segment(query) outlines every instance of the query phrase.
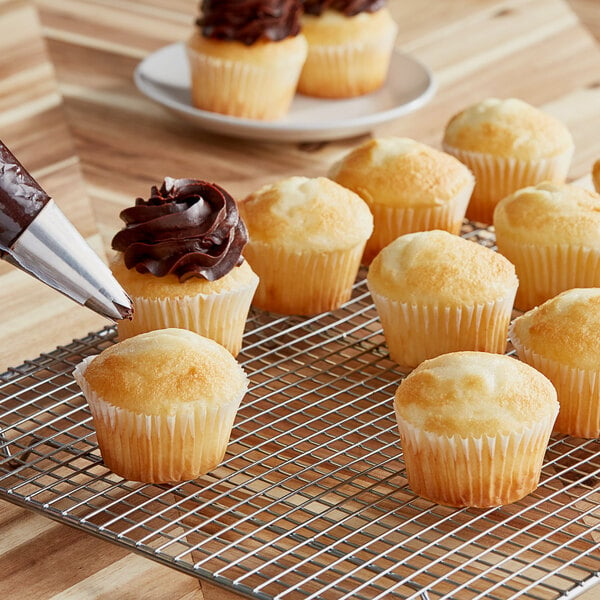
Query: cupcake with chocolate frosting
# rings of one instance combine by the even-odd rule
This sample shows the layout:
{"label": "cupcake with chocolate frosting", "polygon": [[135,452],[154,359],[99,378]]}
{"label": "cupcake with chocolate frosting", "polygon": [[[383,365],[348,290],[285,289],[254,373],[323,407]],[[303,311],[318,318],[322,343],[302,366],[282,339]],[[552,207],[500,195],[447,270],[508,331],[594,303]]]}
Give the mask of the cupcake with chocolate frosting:
{"label": "cupcake with chocolate frosting", "polygon": [[306,95],[328,98],[341,98],[359,96],[376,90],[382,86],[386,78],[397,32],[397,26],[385,5],[385,0],[304,0],[304,14],[302,18],[302,30],[308,42],[308,55],[299,80],[298,91]]}
{"label": "cupcake with chocolate frosting", "polygon": [[199,109],[250,119],[275,120],[287,113],[296,89],[298,79],[307,54],[307,42],[301,31],[300,17],[302,9],[300,0],[203,0],[201,6],[202,14],[196,21],[197,29],[186,45],[191,70],[192,102]]}
{"label": "cupcake with chocolate frosting", "polygon": [[153,185],[149,199],[137,198],[134,206],[123,210],[120,215],[126,226],[113,237],[112,246],[118,253],[111,265],[113,274],[132,298],[134,309],[133,320],[118,322],[120,340],[148,331],[174,327],[192,330],[221,344],[235,356],[239,352],[248,311],[259,280],[241,254],[248,238],[246,228],[239,215],[236,201],[220,186],[200,180],[166,178],[160,188]]}

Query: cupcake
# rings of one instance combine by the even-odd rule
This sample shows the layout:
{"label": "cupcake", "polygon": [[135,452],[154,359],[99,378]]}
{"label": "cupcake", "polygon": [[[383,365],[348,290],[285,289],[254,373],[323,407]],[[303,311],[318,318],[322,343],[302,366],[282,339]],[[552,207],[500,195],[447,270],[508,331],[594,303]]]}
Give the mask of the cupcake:
{"label": "cupcake", "polygon": [[258,277],[240,255],[247,241],[247,231],[239,216],[236,202],[224,189],[215,184],[197,180],[166,178],[160,189],[153,186],[149,200],[138,198],[134,206],[120,212],[126,226],[113,237],[112,246],[118,252],[111,264],[112,273],[132,298],[134,313],[133,320],[123,320],[118,323],[119,339],[162,328],[184,328],[213,339],[225,347],[235,356],[240,351],[244,329],[252,298],[258,284]]}
{"label": "cupcake", "polygon": [[368,270],[367,283],[380,319],[391,359],[404,367],[415,367],[424,360],[444,353],[462,350],[475,350],[502,354],[506,350],[508,328],[518,282],[513,265],[501,255],[485,247],[444,231],[435,230],[402,235],[381,251],[372,262]]}
{"label": "cupcake", "polygon": [[555,390],[548,379],[531,367],[509,356],[480,352],[457,352],[440,356],[424,362],[403,380],[396,391],[394,405],[409,485],[416,494],[437,503],[451,506],[490,507],[515,502],[535,490],[538,486],[544,455],[558,410]]}
{"label": "cupcake", "polygon": [[434,229],[445,230],[455,234],[459,234],[474,184],[474,177],[463,164],[452,156],[410,139],[389,137],[367,141],[347,154],[330,169],[329,178],[359,194],[368,205],[374,217],[374,231],[366,246],[363,262],[367,264],[387,245],[402,234]]}
{"label": "cupcake", "polygon": [[592,179],[594,186],[595,190],[599,193],[600,193],[600,159],[596,161],[595,162],[592,169]]}
{"label": "cupcake", "polygon": [[347,98],[369,93],[381,87],[386,78],[398,28],[385,5],[385,0],[368,0],[361,2],[345,0],[304,0],[304,14],[302,18],[302,30],[308,42],[308,55],[299,79],[298,91],[303,94],[325,98]]}
{"label": "cupcake", "polygon": [[536,186],[521,189],[500,202],[495,210],[494,219],[498,250],[515,265],[520,284],[515,303],[518,309],[526,311],[542,303],[563,291],[576,287],[600,287],[600,195],[572,185],[557,185],[549,183],[542,183]]}
{"label": "cupcake", "polygon": [[476,184],[467,212],[468,219],[491,224],[495,205],[503,198],[518,189],[544,181],[564,183],[574,151],[572,136],[566,127],[557,119],[518,99],[501,100],[493,98],[478,103],[455,115],[446,126],[443,141],[444,150],[455,156],[469,167],[475,176]]}
{"label": "cupcake", "polygon": [[151,483],[177,482],[196,478],[215,468],[223,459],[237,410],[249,384],[242,369],[228,351],[215,342],[190,331],[178,329],[163,329],[139,335],[109,347],[95,357],[89,357],[76,367],[74,375],[89,404],[103,461],[108,468],[126,479]]}
{"label": "cupcake", "polygon": [[248,119],[275,120],[287,114],[295,92],[299,76],[307,54],[307,43],[300,31],[301,0],[202,0],[202,16],[197,21],[197,29],[187,43],[186,48],[190,66],[192,103],[200,109]]}
{"label": "cupcake", "polygon": [[517,318],[510,327],[510,338],[520,359],[534,367],[548,377],[557,389],[560,408],[554,431],[584,438],[600,437],[600,288],[576,288],[564,292]]}
{"label": "cupcake", "polygon": [[245,251],[246,258],[261,280],[252,305],[261,309],[282,314],[312,315],[336,309],[350,298],[364,248],[373,228],[372,216],[366,204],[357,194],[325,178],[290,177],[273,184],[264,186],[240,204],[240,212],[248,227],[249,241]]}

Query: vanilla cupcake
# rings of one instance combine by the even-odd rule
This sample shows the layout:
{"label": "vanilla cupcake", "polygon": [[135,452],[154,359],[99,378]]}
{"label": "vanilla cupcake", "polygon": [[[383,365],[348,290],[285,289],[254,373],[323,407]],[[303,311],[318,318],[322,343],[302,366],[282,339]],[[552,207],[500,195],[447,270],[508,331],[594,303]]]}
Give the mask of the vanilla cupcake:
{"label": "vanilla cupcake", "polygon": [[592,179],[594,186],[595,190],[599,193],[600,193],[600,159],[596,161],[595,162],[592,169]]}
{"label": "vanilla cupcake", "polygon": [[534,367],[548,377],[557,389],[560,409],[554,430],[558,432],[585,438],[600,437],[600,288],[576,288],[564,292],[517,318],[510,327],[510,338],[520,359]]}
{"label": "vanilla cupcake", "polygon": [[299,76],[307,54],[307,41],[300,31],[301,0],[250,0],[243,2],[236,0],[202,0],[202,15],[197,21],[197,29],[186,45],[190,66],[192,103],[198,108],[205,110],[248,119],[273,120],[283,117],[288,111],[295,92]]}
{"label": "vanilla cupcake", "polygon": [[416,494],[435,502],[450,506],[491,507],[515,502],[535,490],[539,482],[544,455],[558,410],[555,390],[548,379],[531,367],[508,356],[479,352],[457,352],[443,355],[424,362],[402,381],[396,392],[394,404],[409,485]]}
{"label": "vanilla cupcake", "polygon": [[228,351],[215,342],[187,330],[165,329],[139,335],[109,347],[97,356],[87,358],[77,366],[74,375],[89,404],[103,461],[108,468],[125,479],[153,483],[174,482],[197,478],[215,468],[223,459],[238,407],[249,384],[242,369]]}
{"label": "vanilla cupcake", "polygon": [[258,277],[244,260],[241,253],[247,241],[247,233],[233,198],[222,187],[199,180],[166,178],[160,189],[153,186],[149,200],[138,198],[135,205],[120,214],[127,226],[114,236],[111,247],[118,251],[110,266],[114,275],[132,299],[134,311],[133,320],[121,320],[118,325],[119,340],[152,330],[174,327],[188,329],[214,340],[224,346],[235,356],[239,353],[250,305],[258,284]]}
{"label": "vanilla cupcake", "polygon": [[302,70],[298,85],[298,91],[303,94],[325,98],[344,98],[357,96],[375,91],[382,86],[386,78],[397,32],[397,26],[386,7],[384,0],[369,0],[359,3],[346,0],[304,0],[304,14],[302,18],[302,30],[308,42],[308,55]]}
{"label": "vanilla cupcake", "polygon": [[499,202],[494,214],[494,221],[498,250],[515,265],[520,284],[515,303],[516,308],[526,311],[568,289],[576,287],[600,287],[600,195],[572,185],[557,185],[549,183],[542,183],[536,186],[522,189]]}
{"label": "vanilla cupcake", "polygon": [[404,367],[415,367],[426,359],[449,352],[461,350],[476,350],[502,354],[506,348],[508,327],[518,283],[514,268],[504,257],[485,247],[444,231],[435,230],[403,235],[381,251],[370,265],[367,278],[367,283],[380,318],[391,359]]}
{"label": "vanilla cupcake", "polygon": [[418,231],[440,229],[459,234],[474,185],[474,179],[470,171],[459,161],[452,156],[410,139],[389,137],[380,139],[369,140],[348,153],[330,169],[329,178],[359,194],[368,205],[374,217],[374,231],[366,246],[363,262],[368,265],[380,250],[401,235]]}
{"label": "vanilla cupcake", "polygon": [[363,200],[355,193],[325,178],[291,177],[263,187],[240,204],[240,212],[248,227],[249,241],[245,251],[246,258],[261,279],[252,305],[261,309],[283,314],[313,315],[338,308],[350,298],[365,244],[371,234],[373,226],[372,216]]}
{"label": "vanilla cupcake", "polygon": [[523,187],[536,184],[546,180],[555,183],[564,183],[569,169],[574,149],[573,139],[567,128],[557,119],[518,99],[501,100],[492,98],[478,103],[455,115],[446,126],[443,141],[444,150],[455,156],[469,167],[475,176],[476,184],[467,212],[468,219],[491,224],[495,206],[502,198]]}

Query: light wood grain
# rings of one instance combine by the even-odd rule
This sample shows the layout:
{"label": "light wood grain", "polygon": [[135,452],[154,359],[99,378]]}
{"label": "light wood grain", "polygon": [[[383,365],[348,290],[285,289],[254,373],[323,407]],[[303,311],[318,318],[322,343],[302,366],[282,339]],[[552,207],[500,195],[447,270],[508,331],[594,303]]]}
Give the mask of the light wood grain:
{"label": "light wood grain", "polygon": [[[281,144],[238,140],[207,133],[189,126],[139,94],[132,82],[132,72],[139,60],[164,44],[188,38],[197,9],[197,0],[42,0],[0,2],[0,136],[32,171],[97,250],[110,253],[110,239],[121,225],[117,212],[166,176],[207,178],[216,181],[240,198],[268,181],[295,174],[318,176],[342,153],[365,137],[322,144]],[[576,13],[563,0],[391,0],[390,7],[400,26],[398,46],[428,64],[434,70],[440,88],[429,105],[374,131],[374,135],[405,135],[439,147],[444,125],[455,111],[486,96],[518,96],[561,118],[573,132],[577,147],[569,178],[587,185],[592,162],[600,156],[600,52],[592,34],[598,35],[598,2],[594,0],[569,0]],[[224,600],[230,596],[212,584],[199,588],[197,580],[32,513],[2,502],[0,511],[0,597],[22,597],[34,600],[82,598],[152,598]],[[103,326],[105,322],[7,265],[0,264],[0,370]],[[581,597],[599,598],[597,589]]]}
{"label": "light wood grain", "polygon": [[[47,54],[35,7],[25,2],[8,2],[1,5],[0,26],[0,137],[15,153],[78,228],[80,232],[99,253],[103,252],[81,173],[80,165],[63,111],[62,98],[59,92],[52,64]],[[0,371],[57,345],[67,343],[85,331],[91,331],[105,325],[105,321],[4,262],[0,262],[0,304],[3,308],[0,324]],[[27,314],[27,326],[22,319]]]}
{"label": "light wood grain", "polygon": [[600,41],[600,4],[595,0],[568,0],[570,7],[578,16],[583,26],[587,28],[596,39],[596,40]]}

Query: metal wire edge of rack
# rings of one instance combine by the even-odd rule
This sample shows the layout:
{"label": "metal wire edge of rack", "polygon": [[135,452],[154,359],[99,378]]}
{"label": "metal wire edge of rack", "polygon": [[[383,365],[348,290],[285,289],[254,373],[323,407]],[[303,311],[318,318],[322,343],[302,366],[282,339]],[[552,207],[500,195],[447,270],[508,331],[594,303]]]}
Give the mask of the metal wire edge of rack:
{"label": "metal wire edge of rack", "polygon": [[[373,600],[380,598],[469,598],[573,598],[600,581],[599,441],[552,437],[539,490],[512,506],[484,510],[448,509],[417,498],[407,486],[391,406],[394,389],[405,374],[389,361],[378,321],[361,272],[351,300],[337,312],[304,319],[252,312],[239,359],[253,382],[239,414],[223,465],[201,480],[170,486],[145,485],[125,481],[103,468],[89,412],[70,372],[83,356],[94,354],[115,341],[114,327],[91,334],[0,375],[0,498],[127,548],[173,568],[258,600],[305,598]],[[493,232],[469,223],[462,235],[494,249]]]}

